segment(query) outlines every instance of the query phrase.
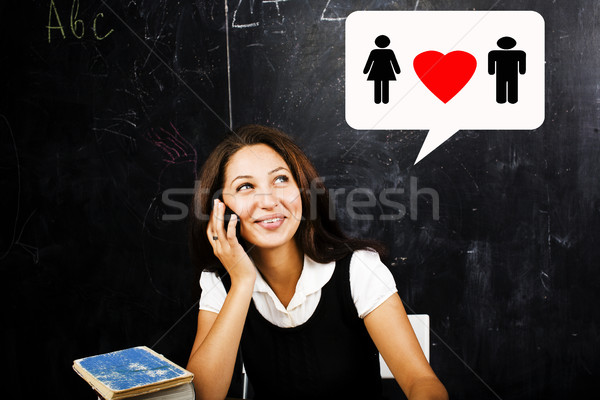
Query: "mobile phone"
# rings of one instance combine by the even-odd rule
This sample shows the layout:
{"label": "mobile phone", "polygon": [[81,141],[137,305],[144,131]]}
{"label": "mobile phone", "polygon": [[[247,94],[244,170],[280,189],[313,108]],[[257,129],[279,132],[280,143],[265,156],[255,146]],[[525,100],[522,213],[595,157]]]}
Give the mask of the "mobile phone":
{"label": "mobile phone", "polygon": [[[235,214],[229,207],[225,206],[224,221],[224,228],[226,232],[227,232],[229,221],[231,220],[231,216]],[[241,228],[241,223],[239,218],[240,217],[236,215],[237,219],[236,228],[235,226],[236,231],[236,235],[238,242],[242,244],[240,226]]]}

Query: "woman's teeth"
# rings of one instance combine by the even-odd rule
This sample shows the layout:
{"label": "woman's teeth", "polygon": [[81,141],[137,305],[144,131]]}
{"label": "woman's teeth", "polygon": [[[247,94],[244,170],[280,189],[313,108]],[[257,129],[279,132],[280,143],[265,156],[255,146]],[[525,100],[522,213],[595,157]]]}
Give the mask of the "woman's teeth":
{"label": "woman's teeth", "polygon": [[273,219],[269,219],[261,221],[261,222],[266,223],[272,223],[283,219],[281,218],[271,218]]}

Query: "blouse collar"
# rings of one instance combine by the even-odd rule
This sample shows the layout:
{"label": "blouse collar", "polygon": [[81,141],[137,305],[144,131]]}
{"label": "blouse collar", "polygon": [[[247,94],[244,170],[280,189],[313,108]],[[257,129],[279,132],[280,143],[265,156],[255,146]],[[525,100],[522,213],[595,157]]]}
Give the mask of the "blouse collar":
{"label": "blouse collar", "polygon": [[[335,267],[335,261],[323,264],[319,263],[304,255],[304,259],[302,271],[296,286],[294,294],[287,308],[288,311],[300,305],[305,301],[306,297],[320,290],[328,282],[332,275]],[[265,293],[271,298],[279,310],[285,312],[286,309],[277,297],[272,289],[265,280],[259,272],[255,282],[254,293]]]}

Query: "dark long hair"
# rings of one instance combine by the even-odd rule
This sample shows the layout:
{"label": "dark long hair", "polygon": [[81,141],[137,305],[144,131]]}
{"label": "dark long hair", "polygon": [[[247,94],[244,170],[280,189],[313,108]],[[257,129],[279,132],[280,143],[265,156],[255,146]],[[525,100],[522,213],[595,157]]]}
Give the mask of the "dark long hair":
{"label": "dark long hair", "polygon": [[296,145],[288,135],[274,128],[258,125],[245,125],[227,133],[225,139],[215,148],[201,168],[191,207],[190,220],[189,245],[192,261],[200,270],[215,271],[222,270],[222,265],[214,254],[206,233],[213,201],[221,192],[224,182],[225,170],[230,159],[235,153],[244,147],[259,144],[266,144],[279,154],[287,164],[299,188],[302,202],[302,219],[295,236],[299,249],[310,258],[320,263],[336,261],[358,249],[371,249],[378,252],[383,256],[387,250],[380,242],[347,237],[341,230],[334,217],[329,217],[330,198],[315,168],[303,151]]}

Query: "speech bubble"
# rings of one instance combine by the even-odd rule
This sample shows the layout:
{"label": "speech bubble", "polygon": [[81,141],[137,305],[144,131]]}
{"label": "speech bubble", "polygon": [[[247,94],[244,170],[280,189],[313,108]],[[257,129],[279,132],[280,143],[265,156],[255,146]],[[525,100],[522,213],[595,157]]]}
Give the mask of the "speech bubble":
{"label": "speech bubble", "polygon": [[544,122],[544,20],[538,13],[531,11],[358,11],[349,15],[346,22],[346,121],[353,129],[370,130],[429,130],[414,164],[421,160],[460,130],[529,130],[538,128]]}

